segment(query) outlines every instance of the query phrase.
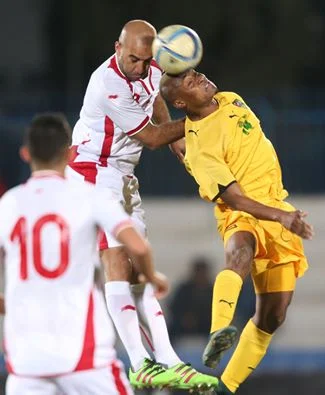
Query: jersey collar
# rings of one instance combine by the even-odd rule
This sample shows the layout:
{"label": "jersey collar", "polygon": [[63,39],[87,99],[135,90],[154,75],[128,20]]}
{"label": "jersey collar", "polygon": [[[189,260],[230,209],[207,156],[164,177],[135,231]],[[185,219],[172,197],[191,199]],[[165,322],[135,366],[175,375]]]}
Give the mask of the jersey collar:
{"label": "jersey collar", "polygon": [[59,172],[52,170],[40,170],[32,172],[31,177],[32,179],[47,178],[58,178],[62,179],[66,178],[59,173]]}
{"label": "jersey collar", "polygon": [[122,78],[128,81],[129,81],[125,75],[124,75],[120,69],[116,58],[116,54],[115,53],[111,59],[110,63],[108,67],[111,67],[116,73],[117,74]]}

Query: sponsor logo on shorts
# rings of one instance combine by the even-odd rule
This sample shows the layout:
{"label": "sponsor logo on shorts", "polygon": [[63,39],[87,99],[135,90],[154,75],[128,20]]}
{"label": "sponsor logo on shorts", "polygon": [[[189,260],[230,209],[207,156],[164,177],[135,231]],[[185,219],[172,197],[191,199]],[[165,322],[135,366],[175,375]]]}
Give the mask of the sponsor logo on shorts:
{"label": "sponsor logo on shorts", "polygon": [[238,227],[237,224],[234,224],[227,226],[225,230],[225,232],[229,231],[230,230]]}

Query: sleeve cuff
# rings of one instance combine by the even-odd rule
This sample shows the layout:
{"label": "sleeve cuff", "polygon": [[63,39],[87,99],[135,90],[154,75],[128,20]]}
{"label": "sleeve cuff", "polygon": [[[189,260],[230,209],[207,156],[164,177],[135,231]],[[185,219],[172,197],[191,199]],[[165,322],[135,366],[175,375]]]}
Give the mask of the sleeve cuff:
{"label": "sleeve cuff", "polygon": [[121,222],[115,226],[112,232],[113,236],[116,238],[121,231],[127,228],[134,227],[134,225],[132,221],[128,219]]}
{"label": "sleeve cuff", "polygon": [[218,194],[211,200],[214,202],[225,192],[228,187],[237,182],[238,181],[234,180],[227,185],[226,186],[218,184],[218,188],[219,190]]}
{"label": "sleeve cuff", "polygon": [[145,116],[147,117],[135,128],[130,131],[129,131],[125,133],[129,136],[132,136],[139,132],[148,124],[150,120],[149,116]]}

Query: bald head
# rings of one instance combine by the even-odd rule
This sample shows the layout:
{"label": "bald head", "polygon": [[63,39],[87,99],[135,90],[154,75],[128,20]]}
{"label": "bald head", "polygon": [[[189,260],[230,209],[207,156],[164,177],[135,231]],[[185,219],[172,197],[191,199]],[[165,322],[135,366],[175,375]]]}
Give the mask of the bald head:
{"label": "bald head", "polygon": [[152,58],[152,44],[156,34],[155,28],[149,23],[143,20],[133,20],[126,23],[122,30],[118,40],[115,44],[115,49],[116,51],[118,64],[120,69],[127,78],[131,81],[146,78]]}
{"label": "bald head", "polygon": [[167,74],[164,74],[161,79],[160,84],[160,92],[165,101],[169,103],[173,104],[178,97],[178,90],[182,83],[182,76],[171,76]]}
{"label": "bald head", "polygon": [[130,45],[137,41],[145,45],[151,45],[156,35],[156,29],[149,23],[143,20],[131,20],[125,24],[120,34],[119,38],[119,42],[123,45]]}

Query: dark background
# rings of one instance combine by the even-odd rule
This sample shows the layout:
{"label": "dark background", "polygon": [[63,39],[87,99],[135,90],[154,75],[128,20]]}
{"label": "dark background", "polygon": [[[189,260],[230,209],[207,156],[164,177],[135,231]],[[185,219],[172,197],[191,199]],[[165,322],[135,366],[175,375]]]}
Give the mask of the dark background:
{"label": "dark background", "polygon": [[[0,9],[1,43],[0,79],[0,176],[6,186],[11,186],[25,179],[29,171],[16,159],[23,129],[34,113],[47,110],[57,110],[66,112],[73,126],[81,107],[83,95],[91,72],[114,51],[114,44],[124,23],[133,18],[148,19],[158,30],[166,25],[177,23],[188,25],[198,32],[204,44],[204,58],[199,68],[223,90],[236,91],[253,107],[261,119],[265,132],[275,145],[283,168],[285,186],[293,193],[319,193],[325,191],[325,102],[324,98],[325,82],[325,2],[321,0],[246,0],[210,1],[182,3],[168,0],[161,2],[145,0],[140,2],[91,0],[1,0]],[[166,148],[153,153],[145,150],[137,174],[141,181],[142,195],[192,195],[197,192],[194,183]]]}
{"label": "dark background", "polygon": [[[88,79],[93,70],[114,52],[114,44],[124,23],[133,18],[146,19],[158,29],[171,24],[185,24],[196,30],[203,41],[204,56],[199,68],[223,90],[238,92],[260,117],[265,132],[276,147],[283,168],[284,184],[292,194],[325,194],[325,0],[220,0],[185,2],[170,0],[159,1],[147,0],[138,1],[120,0],[0,0],[0,192],[25,180],[29,171],[17,157],[24,129],[35,113],[46,111],[61,111],[67,114],[72,126],[78,117]],[[302,373],[293,366],[290,375],[275,362],[272,369],[273,375],[269,372],[269,364],[243,386],[241,394],[325,395],[324,368],[324,353],[319,360],[313,353]],[[165,196],[197,196],[197,187],[166,147],[153,153],[145,149],[141,162],[137,169],[142,195]],[[286,369],[298,361],[294,354],[286,361]]]}

